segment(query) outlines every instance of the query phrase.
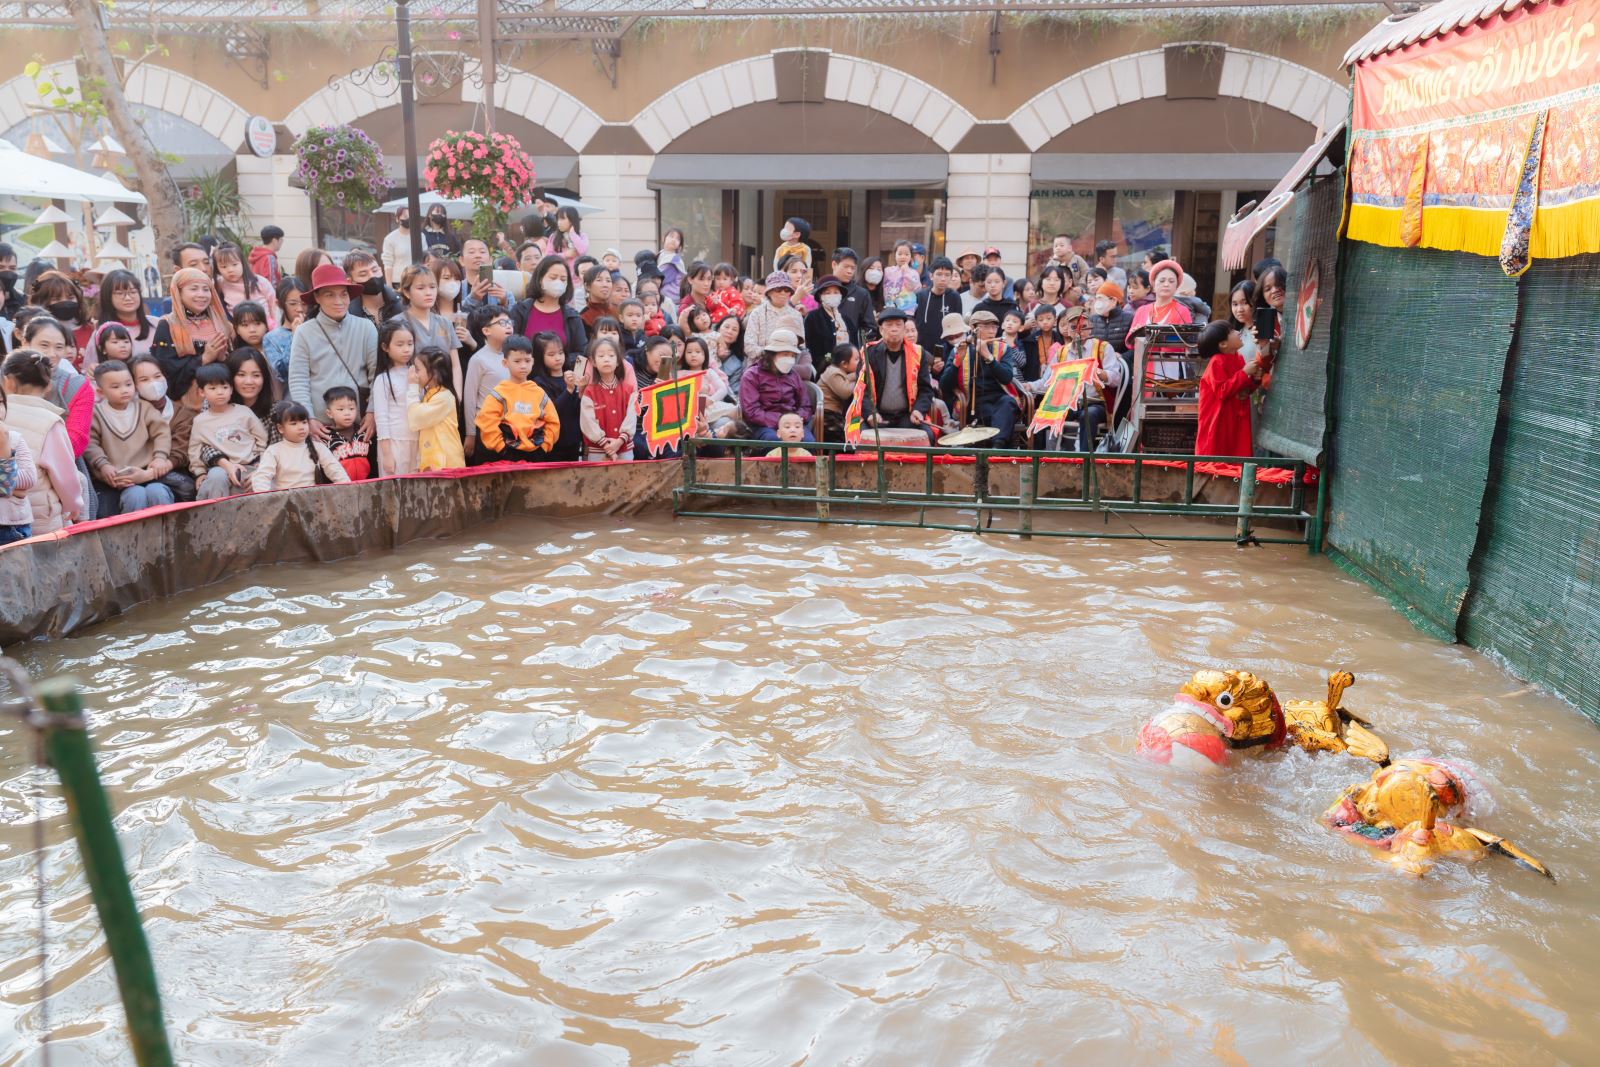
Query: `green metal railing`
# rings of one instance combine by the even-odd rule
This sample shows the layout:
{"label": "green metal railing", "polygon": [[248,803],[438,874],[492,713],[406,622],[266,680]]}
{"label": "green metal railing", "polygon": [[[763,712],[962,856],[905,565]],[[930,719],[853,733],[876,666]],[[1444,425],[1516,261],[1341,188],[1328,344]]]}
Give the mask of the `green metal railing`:
{"label": "green metal railing", "polygon": [[[7,709],[39,739],[42,761],[56,771],[67,803],[70,824],[80,852],[87,881],[106,939],[129,1029],[130,1047],[137,1067],[172,1067],[174,1061],[167,1038],[153,963],[116,836],[110,804],[99,777],[77,687],[69,678],[50,679],[33,688],[21,668],[10,660],[0,659],[0,669],[17,699]],[[45,1063],[48,1059],[49,1031],[46,1023]]]}
{"label": "green metal railing", "polygon": [[[1316,545],[1320,542],[1321,485],[1315,497],[1315,511],[1307,511],[1306,463],[1299,461],[1180,455],[1086,453],[1057,451],[900,446],[862,447],[833,443],[780,444],[776,442],[695,438],[683,442],[683,487],[674,490],[674,510],[679,516],[914,528],[1031,536],[1143,539],[1150,536],[1135,530],[1036,528],[1035,516],[1067,513],[1101,515],[1106,525],[1112,517],[1179,516],[1233,521],[1232,532],[1160,533],[1159,540]],[[1197,470],[1198,465],[1216,463],[1240,466],[1238,503],[1202,501],[1196,491],[1197,478],[1222,477]],[[972,492],[952,493],[936,489],[936,461],[944,456],[972,459]],[[1287,504],[1262,504],[1257,499],[1258,471],[1263,466],[1292,472]],[[1147,473],[1159,467],[1164,477],[1182,471],[1183,490],[1176,500],[1154,499],[1146,491]],[[697,498],[785,505],[793,510],[760,512],[695,510]],[[852,467],[873,466],[875,486],[864,489],[840,488],[838,473],[843,456]],[[1042,463],[1057,471],[1077,472],[1065,495],[1045,495],[1038,491]],[[732,481],[708,481],[701,450],[709,448],[725,453],[732,466]],[[891,469],[920,461],[922,490],[891,489]],[[1017,470],[1019,490],[1014,494],[995,493],[990,485],[992,470],[1006,465]],[[1128,473],[1127,492],[1111,493],[1103,484],[1106,472],[1115,467]],[[972,522],[930,521],[928,513],[947,515],[973,510]],[[1257,520],[1284,527],[1268,537],[1256,533]],[[776,485],[753,477],[756,468],[777,471]],[[915,520],[891,518],[884,511],[917,511]],[[763,457],[778,448],[782,458],[754,461],[751,453]],[[994,525],[995,516],[1014,518],[1014,525]],[[803,450],[815,458],[789,457],[792,451]]]}

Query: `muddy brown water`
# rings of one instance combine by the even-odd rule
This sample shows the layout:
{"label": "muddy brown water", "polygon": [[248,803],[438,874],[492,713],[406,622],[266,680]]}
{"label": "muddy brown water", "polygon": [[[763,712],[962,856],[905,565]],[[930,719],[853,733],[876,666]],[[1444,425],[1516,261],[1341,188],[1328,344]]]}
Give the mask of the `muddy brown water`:
{"label": "muddy brown water", "polygon": [[[261,570],[177,601],[150,605],[77,638],[13,649],[37,676],[69,670],[87,683],[100,759],[151,938],[178,1062],[188,1065],[906,1064],[1591,1062],[1600,1043],[1599,730],[1570,706],[1519,682],[1482,655],[1425,638],[1371,591],[1300,549],[1000,538],[704,522],[521,519],[369,561]],[[1331,666],[1360,676],[1345,702],[1373,718],[1398,753],[1445,755],[1473,767],[1495,795],[1479,822],[1538,853],[1559,875],[1553,884],[1495,858],[1408,881],[1318,827],[1315,816],[1364,769],[1351,759],[1278,753],[1211,780],[1150,766],[1132,753],[1135,730],[1197,666],[1257,669],[1287,698],[1321,695]],[[110,967],[53,784],[47,794],[50,1004],[56,1064],[130,1064]],[[31,805],[38,782],[10,725],[0,728],[0,1065],[40,1062]]]}

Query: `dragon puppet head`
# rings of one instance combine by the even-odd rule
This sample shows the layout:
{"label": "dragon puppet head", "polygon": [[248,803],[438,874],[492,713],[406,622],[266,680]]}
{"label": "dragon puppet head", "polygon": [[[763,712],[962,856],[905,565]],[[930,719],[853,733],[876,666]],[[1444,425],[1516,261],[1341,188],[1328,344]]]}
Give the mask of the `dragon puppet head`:
{"label": "dragon puppet head", "polygon": [[1227,764],[1230,750],[1257,747],[1279,747],[1287,736],[1285,718],[1276,694],[1264,680],[1246,671],[1205,669],[1198,671],[1179,689],[1171,706],[1140,730],[1139,749],[1159,762],[1171,762],[1182,748],[1186,763],[1191,752],[1217,767]]}

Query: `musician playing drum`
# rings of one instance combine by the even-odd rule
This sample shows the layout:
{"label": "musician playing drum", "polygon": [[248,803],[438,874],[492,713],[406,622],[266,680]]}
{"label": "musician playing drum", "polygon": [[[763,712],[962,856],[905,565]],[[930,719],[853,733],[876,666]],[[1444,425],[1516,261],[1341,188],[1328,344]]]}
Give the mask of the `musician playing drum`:
{"label": "musician playing drum", "polygon": [[889,428],[916,428],[927,432],[931,443],[936,433],[927,420],[934,396],[934,388],[927,358],[912,339],[911,316],[902,309],[890,307],[879,313],[878,324],[882,339],[864,350],[870,375],[872,404],[865,421],[871,426]]}
{"label": "musician playing drum", "polygon": [[968,405],[964,425],[982,424],[995,428],[994,447],[1011,447],[1017,418],[1022,410],[1018,385],[1024,364],[1024,356],[1020,350],[998,339],[999,320],[991,311],[977,310],[969,317],[976,337],[972,342],[957,347],[941,378],[941,387],[947,391],[954,389],[966,394]]}

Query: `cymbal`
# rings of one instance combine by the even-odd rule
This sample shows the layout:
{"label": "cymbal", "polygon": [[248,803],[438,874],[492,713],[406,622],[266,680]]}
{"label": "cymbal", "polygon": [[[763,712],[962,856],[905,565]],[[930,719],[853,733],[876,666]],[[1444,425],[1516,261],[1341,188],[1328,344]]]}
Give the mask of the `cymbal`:
{"label": "cymbal", "polygon": [[979,445],[997,436],[999,432],[997,428],[986,426],[973,426],[941,437],[938,443],[942,447],[969,447]]}

